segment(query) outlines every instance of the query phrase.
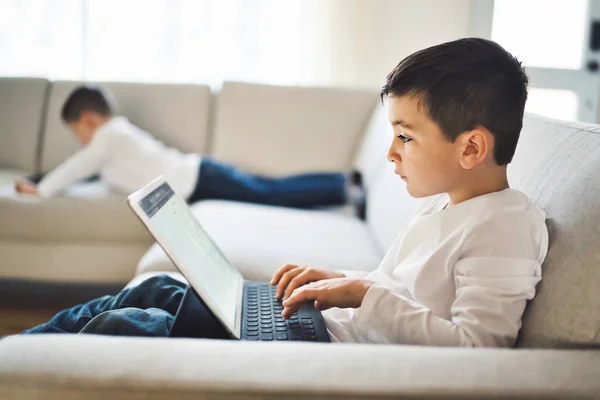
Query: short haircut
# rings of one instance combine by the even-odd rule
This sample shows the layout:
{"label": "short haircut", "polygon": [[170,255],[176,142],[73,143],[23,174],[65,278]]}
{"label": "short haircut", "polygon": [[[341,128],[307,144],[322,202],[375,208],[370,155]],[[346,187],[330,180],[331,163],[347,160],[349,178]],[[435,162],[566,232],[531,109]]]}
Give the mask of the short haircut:
{"label": "short haircut", "polygon": [[525,103],[527,98],[527,89],[528,79],[523,67],[519,61],[495,42],[478,38],[466,38],[433,46],[417,52],[403,59],[387,77],[381,91],[381,98],[389,96],[414,96],[419,99],[430,119],[437,123],[448,140],[454,142],[460,134],[478,127],[485,127],[495,136],[494,159],[498,165],[505,165],[511,162],[514,155],[522,126]]}
{"label": "short haircut", "polygon": [[61,112],[61,117],[63,121],[67,123],[71,122],[75,122],[79,120],[83,112],[88,111],[95,112],[103,116],[111,116],[114,112],[114,108],[109,96],[104,90],[99,87],[93,86],[80,86],[71,93],[63,105]]}

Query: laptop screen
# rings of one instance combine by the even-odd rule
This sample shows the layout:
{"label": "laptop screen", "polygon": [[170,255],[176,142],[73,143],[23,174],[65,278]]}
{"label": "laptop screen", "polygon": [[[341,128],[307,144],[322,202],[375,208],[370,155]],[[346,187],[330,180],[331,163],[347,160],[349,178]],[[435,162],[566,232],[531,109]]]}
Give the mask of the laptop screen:
{"label": "laptop screen", "polygon": [[189,207],[182,198],[176,195],[167,183],[163,183],[140,200],[138,204],[147,217],[148,226],[159,242],[175,262],[192,287],[201,295],[203,299],[211,308],[216,307],[218,312],[228,325],[232,327],[236,326],[236,312],[238,308],[238,299],[243,286],[243,277],[226,259],[193,215]]}

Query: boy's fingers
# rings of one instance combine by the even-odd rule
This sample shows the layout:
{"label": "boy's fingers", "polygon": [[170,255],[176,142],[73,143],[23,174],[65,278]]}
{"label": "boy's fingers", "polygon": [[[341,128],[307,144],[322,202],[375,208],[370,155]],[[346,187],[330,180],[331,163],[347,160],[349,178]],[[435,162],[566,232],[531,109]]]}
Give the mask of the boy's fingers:
{"label": "boy's fingers", "polygon": [[326,310],[334,306],[326,302],[320,301],[315,300],[314,305],[315,309],[322,311]]}
{"label": "boy's fingers", "polygon": [[294,269],[290,270],[285,273],[284,273],[279,282],[276,293],[276,299],[280,299],[283,294],[284,291],[288,285],[290,281],[302,272],[302,268],[301,267],[297,267]]}
{"label": "boy's fingers", "polygon": [[293,292],[296,289],[314,280],[314,270],[310,269],[306,269],[293,278],[287,286],[284,293],[283,299],[287,299]]}
{"label": "boy's fingers", "polygon": [[313,288],[306,286],[293,292],[291,296],[282,303],[285,307],[291,307],[297,304],[299,304],[307,300],[317,300],[318,295],[321,293],[319,289]]}
{"label": "boy's fingers", "polygon": [[298,266],[290,264],[286,264],[278,269],[275,273],[270,283],[272,285],[276,285],[279,281],[282,275],[286,272]]}
{"label": "boy's fingers", "polygon": [[285,319],[289,319],[295,311],[296,313],[300,307],[298,304],[297,306],[289,307],[285,307],[283,311],[282,312],[282,317]]}

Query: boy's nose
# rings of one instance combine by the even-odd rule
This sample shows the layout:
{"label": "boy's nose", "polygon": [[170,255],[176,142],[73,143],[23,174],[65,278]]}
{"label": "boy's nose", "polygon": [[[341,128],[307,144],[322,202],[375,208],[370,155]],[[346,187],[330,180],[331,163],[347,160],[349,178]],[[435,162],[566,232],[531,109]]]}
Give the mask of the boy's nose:
{"label": "boy's nose", "polygon": [[392,146],[389,147],[387,154],[387,158],[389,162],[396,162],[396,161],[400,162],[401,160],[401,159],[400,155],[396,152],[394,150]]}

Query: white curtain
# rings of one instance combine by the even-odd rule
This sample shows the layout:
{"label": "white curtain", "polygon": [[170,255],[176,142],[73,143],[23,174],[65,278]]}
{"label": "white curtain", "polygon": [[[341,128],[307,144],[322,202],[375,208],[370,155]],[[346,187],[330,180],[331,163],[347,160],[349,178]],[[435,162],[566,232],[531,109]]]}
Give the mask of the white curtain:
{"label": "white curtain", "polygon": [[74,79],[120,81],[169,82],[197,82],[217,85],[224,80],[256,81],[281,84],[327,84],[331,82],[331,32],[333,4],[330,0],[0,0],[0,76],[39,76],[54,79]]}

